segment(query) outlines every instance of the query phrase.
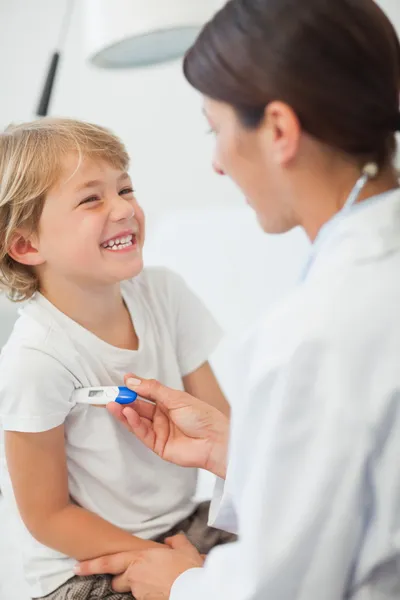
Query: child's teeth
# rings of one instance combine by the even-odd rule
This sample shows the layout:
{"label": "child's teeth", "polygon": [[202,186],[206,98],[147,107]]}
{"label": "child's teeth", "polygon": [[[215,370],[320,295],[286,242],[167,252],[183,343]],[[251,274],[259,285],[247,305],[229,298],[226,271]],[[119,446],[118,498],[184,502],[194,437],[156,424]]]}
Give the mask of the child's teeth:
{"label": "child's teeth", "polygon": [[110,247],[111,250],[117,251],[120,249],[128,247],[132,245],[132,241],[128,241],[126,242],[122,242],[119,244],[114,245],[111,249]]}
{"label": "child's teeth", "polygon": [[113,240],[111,240],[103,245],[104,248],[108,248],[112,250],[116,250],[121,249],[125,247],[127,247],[133,244],[134,235],[132,234],[131,234],[123,238],[117,238]]}

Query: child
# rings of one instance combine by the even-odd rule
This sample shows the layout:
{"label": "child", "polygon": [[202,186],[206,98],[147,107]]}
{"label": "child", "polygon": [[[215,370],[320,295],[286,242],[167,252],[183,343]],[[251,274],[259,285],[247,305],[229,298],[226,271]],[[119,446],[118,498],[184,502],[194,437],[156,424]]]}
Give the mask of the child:
{"label": "child", "polygon": [[125,148],[117,138],[101,127],[71,120],[47,119],[10,128],[0,136],[0,281],[13,300],[28,300],[3,351],[0,364],[0,416],[7,464],[3,465],[3,486],[17,506],[20,515],[25,574],[32,597],[52,600],[98,598],[131,598],[131,594],[118,594],[111,591],[111,577],[73,578],[75,561],[160,544],[167,536],[183,530],[202,553],[232,538],[206,526],[207,506],[197,507],[193,499],[197,476],[195,469],[184,469],[161,461],[140,443],[102,408],[74,404],[72,395],[76,387],[122,385],[124,374],[132,371],[144,377],[154,377],[171,387],[184,389],[226,411],[227,405],[207,361],[221,334],[209,314],[178,276],[162,268],[143,269],[144,217],[127,174],[128,158]]}

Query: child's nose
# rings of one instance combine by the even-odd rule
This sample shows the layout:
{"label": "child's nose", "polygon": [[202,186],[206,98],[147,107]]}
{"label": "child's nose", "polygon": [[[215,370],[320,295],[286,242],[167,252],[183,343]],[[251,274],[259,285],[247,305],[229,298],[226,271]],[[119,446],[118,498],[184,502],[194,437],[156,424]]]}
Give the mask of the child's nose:
{"label": "child's nose", "polygon": [[133,206],[131,202],[121,196],[117,195],[113,203],[111,215],[112,220],[117,221],[128,220],[134,217],[135,211]]}

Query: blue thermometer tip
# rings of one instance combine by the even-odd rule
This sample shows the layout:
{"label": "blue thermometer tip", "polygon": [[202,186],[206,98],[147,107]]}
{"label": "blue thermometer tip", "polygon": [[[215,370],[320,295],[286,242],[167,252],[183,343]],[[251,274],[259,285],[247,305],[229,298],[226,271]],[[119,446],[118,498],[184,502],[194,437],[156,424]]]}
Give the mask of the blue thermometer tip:
{"label": "blue thermometer tip", "polygon": [[115,398],[115,402],[120,404],[121,405],[125,405],[133,403],[137,398],[137,393],[124,386],[121,386],[117,389],[119,389],[119,393],[116,399]]}

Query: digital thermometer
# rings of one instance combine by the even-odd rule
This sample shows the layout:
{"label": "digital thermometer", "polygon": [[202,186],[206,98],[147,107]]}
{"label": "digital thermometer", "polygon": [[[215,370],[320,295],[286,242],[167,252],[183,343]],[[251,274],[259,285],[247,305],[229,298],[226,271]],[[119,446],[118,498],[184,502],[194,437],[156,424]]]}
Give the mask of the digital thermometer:
{"label": "digital thermometer", "polygon": [[138,397],[141,401],[155,405],[155,402],[139,397],[137,393],[124,386],[105,386],[103,387],[86,387],[77,389],[73,394],[73,398],[76,403],[94,405],[99,405],[104,406],[111,402],[115,402],[121,405],[127,405],[133,403]]}

